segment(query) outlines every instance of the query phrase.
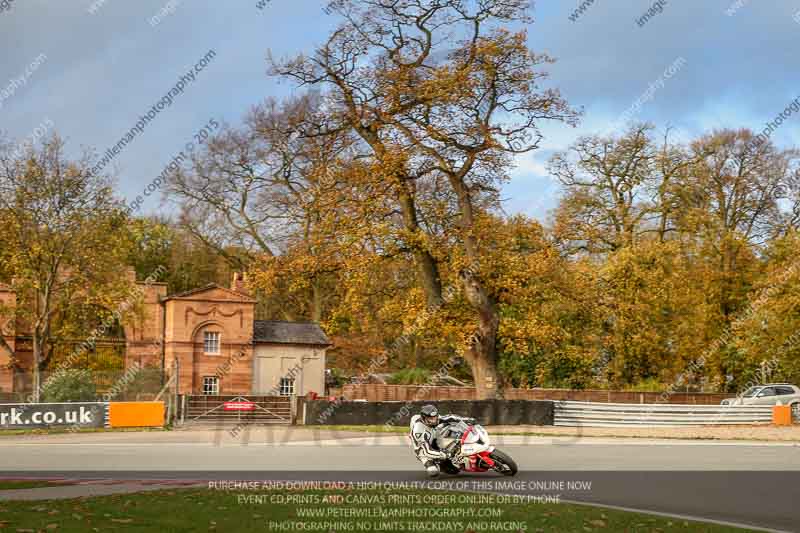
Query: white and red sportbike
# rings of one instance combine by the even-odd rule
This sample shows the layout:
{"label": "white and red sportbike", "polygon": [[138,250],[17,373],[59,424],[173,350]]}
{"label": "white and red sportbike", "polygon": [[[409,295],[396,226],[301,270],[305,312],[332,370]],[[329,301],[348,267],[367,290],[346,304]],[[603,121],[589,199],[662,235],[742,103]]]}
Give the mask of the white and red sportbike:
{"label": "white and red sportbike", "polygon": [[491,444],[489,436],[486,430],[478,424],[469,425],[461,420],[447,424],[440,424],[435,431],[435,440],[438,449],[446,453],[449,458],[441,466],[444,472],[454,474],[461,472],[482,472],[495,471],[507,476],[514,476],[519,469],[511,457]]}

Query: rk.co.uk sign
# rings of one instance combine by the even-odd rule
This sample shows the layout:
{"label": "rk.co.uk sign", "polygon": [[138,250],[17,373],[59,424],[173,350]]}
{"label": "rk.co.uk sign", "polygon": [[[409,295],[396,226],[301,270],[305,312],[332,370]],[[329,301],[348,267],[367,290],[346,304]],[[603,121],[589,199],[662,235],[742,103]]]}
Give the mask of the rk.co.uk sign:
{"label": "rk.co.uk sign", "polygon": [[57,427],[99,428],[105,426],[108,418],[108,403],[94,402],[84,402],[80,403],[0,404],[0,429],[27,429]]}

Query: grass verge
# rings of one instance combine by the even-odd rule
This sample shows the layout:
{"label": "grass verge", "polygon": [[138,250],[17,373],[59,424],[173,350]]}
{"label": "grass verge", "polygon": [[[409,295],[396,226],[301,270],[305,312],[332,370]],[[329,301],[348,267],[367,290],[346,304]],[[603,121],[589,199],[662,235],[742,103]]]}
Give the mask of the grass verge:
{"label": "grass verge", "polygon": [[71,433],[98,433],[125,432],[168,431],[168,428],[155,427],[143,427],[139,428],[83,428],[75,429],[65,428],[35,429],[0,429],[0,437],[5,436],[34,435],[68,434]]}
{"label": "grass verge", "polygon": [[381,425],[306,425],[304,426],[298,426],[304,429],[323,431],[347,431],[362,432],[377,433],[400,434],[405,434],[409,432],[408,428],[404,427],[394,426],[388,427]]}
{"label": "grass verge", "polygon": [[[324,431],[360,432],[371,433],[398,434],[406,434],[410,431],[406,427],[394,426],[389,427],[381,425],[307,425],[301,427],[313,430]],[[509,435],[532,436],[544,436],[550,437],[558,435],[528,431],[492,431],[491,435]],[[568,437],[569,435],[563,435]]]}
{"label": "grass verge", "polygon": [[63,486],[72,483],[46,480],[0,480],[0,491],[7,490],[13,490],[37,488],[59,486]]}
{"label": "grass verge", "polygon": [[0,502],[0,528],[11,531],[42,531],[75,532],[97,531],[150,532],[231,531],[241,532],[286,531],[319,531],[325,533],[351,531],[452,531],[480,533],[486,531],[571,531],[644,531],[677,532],[698,531],[718,533],[744,530],[715,525],[577,505],[521,502],[491,494],[372,490],[234,491],[212,491],[204,489],[181,489],[78,499],[29,502]]}
{"label": "grass verge", "polygon": [[[582,428],[574,428],[576,433],[568,433],[526,430],[493,429],[489,427],[490,434],[497,436],[528,436],[565,439],[578,437],[583,438],[611,438],[673,440],[724,441],[759,441],[780,443],[785,442],[797,442],[797,439],[788,439],[768,438],[757,434],[745,436],[733,435],[720,436],[708,435],[640,435],[623,432],[613,432],[598,434],[588,434],[589,431],[584,432]],[[356,432],[390,434],[407,434],[409,429],[402,427],[388,427],[381,425],[308,425],[302,427],[314,430],[334,432],[338,431],[347,432]],[[709,426],[697,426],[702,429]]]}

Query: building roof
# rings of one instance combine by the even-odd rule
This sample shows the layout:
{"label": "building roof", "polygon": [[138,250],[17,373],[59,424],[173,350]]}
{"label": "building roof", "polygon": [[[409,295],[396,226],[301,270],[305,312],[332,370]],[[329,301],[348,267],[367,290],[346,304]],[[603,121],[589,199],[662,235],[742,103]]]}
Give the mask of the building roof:
{"label": "building roof", "polygon": [[175,299],[187,298],[211,290],[217,289],[230,294],[239,300],[248,301],[255,301],[251,296],[219,285],[215,283],[210,283],[210,284],[197,288],[175,294],[169,295],[163,299],[163,301]]}
{"label": "building roof", "polygon": [[16,290],[12,287],[11,286],[4,283],[0,282],[0,292],[16,292]]}
{"label": "building roof", "polygon": [[255,320],[253,339],[254,343],[300,344],[326,346],[331,345],[330,341],[321,328],[319,324],[310,322],[306,323],[300,322],[270,321]]}

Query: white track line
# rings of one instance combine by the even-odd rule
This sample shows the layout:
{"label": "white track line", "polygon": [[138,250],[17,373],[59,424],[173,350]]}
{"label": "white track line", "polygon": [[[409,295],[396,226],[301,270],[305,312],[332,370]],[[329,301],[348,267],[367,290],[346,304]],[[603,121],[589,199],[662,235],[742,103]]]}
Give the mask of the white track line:
{"label": "white track line", "polygon": [[748,524],[718,520],[702,517],[657,511],[646,509],[635,508],[604,504],[590,502],[560,499],[560,502],[564,503],[595,507],[628,512],[638,513],[676,519],[681,520],[713,524],[744,529],[758,530],[773,533],[793,533],[789,530],[776,530]]}

